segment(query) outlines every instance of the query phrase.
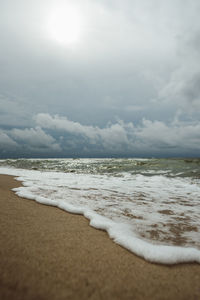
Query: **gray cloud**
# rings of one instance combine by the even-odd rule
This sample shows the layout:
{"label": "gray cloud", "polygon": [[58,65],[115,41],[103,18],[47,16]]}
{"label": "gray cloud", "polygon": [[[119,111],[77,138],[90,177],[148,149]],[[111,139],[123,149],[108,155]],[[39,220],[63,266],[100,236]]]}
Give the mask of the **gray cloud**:
{"label": "gray cloud", "polygon": [[5,151],[10,148],[14,149],[12,148],[16,149],[17,143],[8,136],[5,132],[1,131],[0,132],[0,149],[5,150]]}
{"label": "gray cloud", "polygon": [[35,118],[37,124],[43,128],[46,128],[60,130],[64,130],[70,133],[75,134],[79,134],[84,135],[90,139],[91,141],[101,139],[106,143],[115,145],[113,144],[120,142],[127,143],[127,139],[126,132],[124,128],[126,124],[119,124],[121,123],[116,124],[112,124],[109,126],[105,128],[100,128],[96,126],[85,126],[77,122],[74,122],[67,119],[67,118],[56,116],[53,117],[48,114],[38,114]]}
{"label": "gray cloud", "polygon": [[[184,61],[180,67],[172,73],[170,80],[167,84],[159,93],[160,98],[167,102],[171,102],[177,105],[184,113],[187,112],[191,113],[196,112],[200,112],[200,72],[199,68],[196,64],[196,60],[188,62],[187,57],[185,57]],[[200,55],[199,58],[200,60]]]}
{"label": "gray cloud", "polygon": [[[184,124],[176,119],[170,124],[168,125],[163,122],[157,121],[143,120],[141,125],[137,126],[130,122],[126,123],[120,120],[114,124],[110,124],[104,128],[89,126],[85,126],[77,122],[74,122],[62,117],[56,116],[53,117],[47,114],[38,114],[35,118],[37,124],[43,128],[54,130],[58,132],[64,131],[74,135],[80,135],[85,136],[89,139],[86,141],[90,144],[97,144],[104,148],[107,151],[111,151],[111,153],[117,150],[121,155],[131,153],[135,153],[138,155],[142,151],[147,154],[150,149],[154,155],[160,152],[165,152],[169,151],[169,153],[177,155],[177,153],[184,153],[193,149],[197,153],[200,149],[200,123],[188,124]],[[77,143],[76,147],[78,148],[81,146]]]}
{"label": "gray cloud", "polygon": [[151,147],[155,150],[157,149],[164,148],[168,149],[173,148],[179,153],[187,151],[192,149],[196,150],[197,154],[200,149],[200,124],[184,124],[176,122],[168,125],[164,123],[159,121],[155,121],[143,120],[143,127],[138,130],[137,135],[143,142]]}
{"label": "gray cloud", "polygon": [[159,98],[164,101],[174,105],[176,107],[184,113],[188,114],[196,113],[200,113],[200,68],[198,63],[197,63],[200,59],[200,45],[199,41],[200,35],[200,24],[198,24],[198,28],[196,28],[194,23],[194,27],[190,32],[186,31],[184,36],[180,37],[179,48],[179,56],[177,62],[177,66],[171,72],[169,79],[159,91]]}
{"label": "gray cloud", "polygon": [[[2,0],[0,4],[0,63],[1,67],[0,80],[0,125],[2,137],[1,149],[5,149],[6,141],[12,151],[26,155],[33,153],[53,155],[98,155],[183,155],[198,155],[199,143],[198,131],[200,112],[200,69],[199,65],[200,55],[200,21],[199,16],[200,4],[198,0],[187,1],[179,0],[160,1],[156,0],[129,0],[125,1],[113,0],[104,1],[88,0],[49,0],[40,1],[24,0]],[[80,11],[83,24],[81,28],[82,34],[80,39],[75,45],[60,45],[50,34],[48,24],[50,15],[58,6],[64,9],[73,5]]]}
{"label": "gray cloud", "polygon": [[50,156],[94,156],[98,155],[103,156],[113,156],[117,155],[122,156],[146,156],[151,154],[151,156],[183,156],[188,154],[197,155],[200,149],[200,123],[184,123],[176,119],[169,124],[159,121],[152,121],[144,119],[141,124],[136,126],[132,122],[126,123],[121,120],[114,124],[108,124],[105,128],[100,128],[96,126],[89,126],[76,122],[71,121],[67,118],[41,113],[35,116],[36,128],[19,129],[15,128],[1,133],[0,138],[2,141],[1,147],[5,150],[8,146],[17,146],[17,152],[27,156],[29,151],[40,154],[47,154]]}
{"label": "gray cloud", "polygon": [[56,152],[61,150],[60,146],[58,145],[53,137],[46,133],[39,127],[35,127],[35,128],[18,129],[15,128],[10,131],[10,134],[14,140],[18,142],[18,144],[25,145],[26,145],[26,147],[36,151],[41,149],[42,151],[50,149],[52,151],[56,151]]}

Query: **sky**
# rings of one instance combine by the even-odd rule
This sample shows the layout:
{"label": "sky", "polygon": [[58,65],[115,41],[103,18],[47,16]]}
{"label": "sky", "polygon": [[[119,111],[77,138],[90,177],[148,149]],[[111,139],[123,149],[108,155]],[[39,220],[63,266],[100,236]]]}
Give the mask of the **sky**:
{"label": "sky", "polygon": [[194,0],[33,0],[0,0],[0,158],[25,157],[198,157],[200,152],[200,0]]}

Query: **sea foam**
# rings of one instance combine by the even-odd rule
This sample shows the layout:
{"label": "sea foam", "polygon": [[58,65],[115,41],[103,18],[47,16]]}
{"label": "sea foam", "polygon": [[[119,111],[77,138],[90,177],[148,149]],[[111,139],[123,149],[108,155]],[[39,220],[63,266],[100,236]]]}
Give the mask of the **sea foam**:
{"label": "sea foam", "polygon": [[[13,189],[18,196],[33,200],[46,205],[55,206],[68,212],[76,214],[81,214],[90,220],[90,225],[95,228],[105,230],[114,241],[125,248],[151,262],[166,264],[172,264],[186,262],[196,262],[200,263],[200,252],[198,243],[200,223],[199,218],[199,203],[200,187],[195,184],[188,183],[186,179],[170,179],[163,176],[146,177],[141,175],[132,176],[125,174],[120,177],[116,177],[105,175],[79,174],[55,172],[44,172],[10,168],[0,168],[0,173],[10,175],[17,176],[16,179],[22,182],[24,186]],[[177,219],[179,219],[180,227],[183,231],[178,234],[184,246],[177,246],[173,244],[173,238],[170,239],[172,233],[169,229],[174,227],[178,230]],[[161,235],[156,239],[151,236],[152,232]],[[185,229],[184,225],[187,219],[187,225]]]}

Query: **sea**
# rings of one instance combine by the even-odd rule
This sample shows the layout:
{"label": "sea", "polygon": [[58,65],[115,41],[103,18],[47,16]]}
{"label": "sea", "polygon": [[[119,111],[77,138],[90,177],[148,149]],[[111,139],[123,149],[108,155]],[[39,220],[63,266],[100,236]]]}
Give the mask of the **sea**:
{"label": "sea", "polygon": [[117,158],[97,159],[91,158],[81,159],[10,159],[0,160],[0,174],[12,175],[22,182],[23,186],[13,189],[17,195],[36,201],[40,203],[57,207],[71,213],[84,215],[89,221],[91,226],[98,229],[105,230],[113,241],[146,260],[154,263],[169,264],[192,262],[200,263],[200,159],[155,159]]}

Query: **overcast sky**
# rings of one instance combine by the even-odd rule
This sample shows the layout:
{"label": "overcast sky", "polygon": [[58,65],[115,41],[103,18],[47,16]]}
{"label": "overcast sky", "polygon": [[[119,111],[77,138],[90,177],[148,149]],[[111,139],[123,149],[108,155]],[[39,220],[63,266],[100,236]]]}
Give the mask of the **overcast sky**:
{"label": "overcast sky", "polygon": [[0,0],[0,157],[90,157],[131,156],[135,157],[190,156],[199,156],[200,148],[200,0],[26,0]]}

